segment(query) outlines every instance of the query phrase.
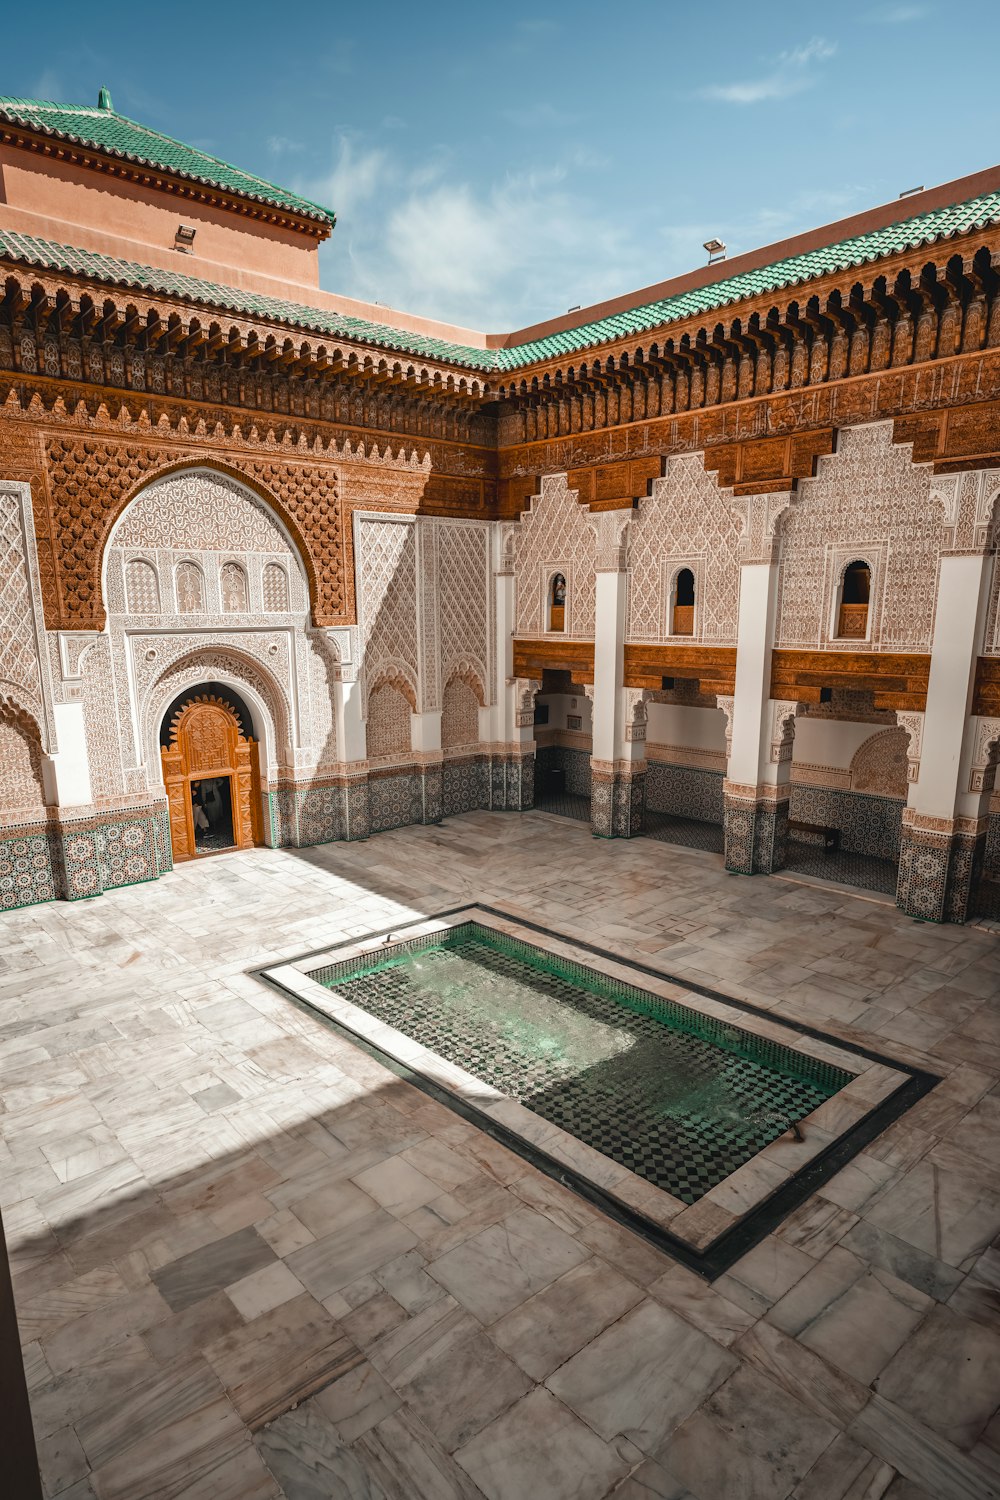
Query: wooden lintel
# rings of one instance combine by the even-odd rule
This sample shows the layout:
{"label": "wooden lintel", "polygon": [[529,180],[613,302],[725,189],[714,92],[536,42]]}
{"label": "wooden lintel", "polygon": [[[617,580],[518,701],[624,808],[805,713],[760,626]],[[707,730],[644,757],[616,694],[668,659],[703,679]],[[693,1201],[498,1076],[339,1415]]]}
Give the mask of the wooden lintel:
{"label": "wooden lintel", "polygon": [[896,443],[913,443],[913,463],[933,462],[935,473],[950,473],[1000,466],[1000,399],[911,414],[895,418],[893,425],[893,438]]}
{"label": "wooden lintel", "polygon": [[568,672],[572,683],[581,686],[594,683],[594,642],[544,638],[540,639],[516,639],[513,643],[513,676],[539,680],[545,670]]}
{"label": "wooden lintel", "polygon": [[773,652],[770,691],[772,698],[810,702],[818,702],[818,693],[824,688],[839,688],[873,693],[876,707],[907,709],[921,711],[925,708],[931,657],[925,654],[823,651],[801,651],[781,649]]}
{"label": "wooden lintel", "polygon": [[736,648],[665,643],[632,643],[624,647],[624,684],[629,687],[660,690],[664,676],[698,681],[702,692],[731,695],[735,690]]}
{"label": "wooden lintel", "polygon": [[813,431],[723,444],[705,448],[704,464],[707,471],[717,473],[720,486],[733,489],[738,495],[792,490],[799,479],[813,477],[818,459],[834,451],[834,431],[831,426]]}
{"label": "wooden lintel", "polygon": [[1000,657],[978,657],[973,693],[972,714],[985,717],[1000,717]]}

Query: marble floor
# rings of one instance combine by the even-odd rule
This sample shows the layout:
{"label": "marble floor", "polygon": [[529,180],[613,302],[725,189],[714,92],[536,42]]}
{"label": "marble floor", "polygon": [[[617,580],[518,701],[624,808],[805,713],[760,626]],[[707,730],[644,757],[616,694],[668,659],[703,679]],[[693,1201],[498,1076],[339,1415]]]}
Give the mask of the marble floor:
{"label": "marble floor", "polygon": [[[347,846],[227,854],[183,866],[157,883],[16,912],[0,918],[0,1185],[46,1495],[70,1500],[602,1500],[982,1500],[1000,1495],[1000,939],[994,931],[918,925],[884,899],[795,877],[729,878],[716,855],[648,840],[599,841],[581,824],[548,816],[477,813]],[[944,1081],[713,1285],[682,1268],[407,1084],[246,972],[420,913],[481,899],[939,1072]]]}

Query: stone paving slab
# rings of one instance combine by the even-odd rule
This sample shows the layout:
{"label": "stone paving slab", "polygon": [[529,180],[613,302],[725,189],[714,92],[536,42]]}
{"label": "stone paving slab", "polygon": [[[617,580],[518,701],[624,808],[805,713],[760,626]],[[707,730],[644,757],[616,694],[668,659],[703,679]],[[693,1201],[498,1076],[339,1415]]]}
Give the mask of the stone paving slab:
{"label": "stone paving slab", "polygon": [[[586,828],[540,816],[478,813],[349,845],[225,855],[89,902],[23,909],[0,918],[1,1191],[46,1493],[61,1500],[282,1500],[339,1495],[384,1500],[635,1500],[639,1497],[835,1500],[862,1494],[900,1500],[983,1500],[1000,1495],[1000,1334],[995,1313],[999,1245],[1000,944],[992,931],[916,925],[892,907],[807,882],[727,877],[716,856],[649,841],[594,841]],[[897,1047],[946,1079],[918,1110],[897,1122],[711,1286],[396,1077],[248,971],[444,908],[483,901],[622,955],[652,954],[675,975],[893,1056]]]}

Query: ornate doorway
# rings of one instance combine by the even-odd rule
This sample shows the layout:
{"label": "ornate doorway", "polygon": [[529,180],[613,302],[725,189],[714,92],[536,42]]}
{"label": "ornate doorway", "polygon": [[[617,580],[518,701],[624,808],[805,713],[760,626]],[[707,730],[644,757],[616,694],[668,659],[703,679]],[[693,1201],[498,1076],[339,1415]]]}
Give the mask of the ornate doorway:
{"label": "ornate doorway", "polygon": [[176,710],[170,724],[168,744],[161,749],[163,776],[168,798],[173,858],[177,862],[225,849],[251,847],[261,842],[261,782],[258,743],[244,737],[240,717],[231,703],[213,694],[194,694]]}

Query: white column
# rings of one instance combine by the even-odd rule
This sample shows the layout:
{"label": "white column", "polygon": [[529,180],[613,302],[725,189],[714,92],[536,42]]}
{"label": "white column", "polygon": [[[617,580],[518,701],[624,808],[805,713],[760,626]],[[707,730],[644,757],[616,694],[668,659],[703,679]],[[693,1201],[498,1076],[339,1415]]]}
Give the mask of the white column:
{"label": "white column", "polygon": [[516,581],[513,562],[513,526],[509,523],[499,523],[493,529],[495,608],[495,700],[489,737],[494,744],[509,745],[516,739],[517,693],[513,675],[513,642],[516,620]]}
{"label": "white column", "polygon": [[58,753],[44,756],[42,762],[44,787],[47,803],[61,807],[79,807],[91,805],[92,794],[86,738],[83,703],[79,703],[53,704]]}
{"label": "white column", "polygon": [[594,656],[593,760],[610,767],[619,759],[624,739],[624,707],[622,698],[627,574],[623,571],[597,572]]}
{"label": "white column", "polygon": [[419,713],[411,713],[410,719],[411,739],[411,748],[418,759],[440,760],[442,751],[441,730],[442,711],[438,709]]}
{"label": "white column", "polygon": [[633,694],[628,695],[624,685],[624,651],[627,628],[627,536],[633,508],[629,505],[595,514],[592,522],[597,537],[593,700],[591,821],[594,832],[605,837],[631,836],[641,830],[643,800],[644,740],[632,740]]}
{"label": "white column", "polygon": [[959,774],[963,758],[963,744],[975,735],[970,716],[977,659],[982,650],[993,558],[989,554],[968,554],[941,557],[928,689],[918,780],[911,788],[909,804],[921,817],[950,819],[967,809],[961,805],[968,789],[962,787]]}
{"label": "white column", "polygon": [[741,568],[739,601],[737,653],[731,750],[727,778],[733,783],[755,788],[765,778],[770,761],[771,729],[772,716],[770,694],[771,663],[779,566],[773,562],[744,563]]}
{"label": "white column", "polygon": [[367,756],[365,723],[362,714],[362,690],[353,665],[341,665],[334,684],[336,732],[338,761],[345,767],[356,766],[365,761]]}
{"label": "white column", "polygon": [[734,498],[733,504],[743,515],[736,668],[725,798],[725,853],[727,869],[740,873],[767,873],[783,865],[795,705],[770,698],[772,654],[776,634],[780,544],[777,532],[779,518],[797,497],[792,491]]}

